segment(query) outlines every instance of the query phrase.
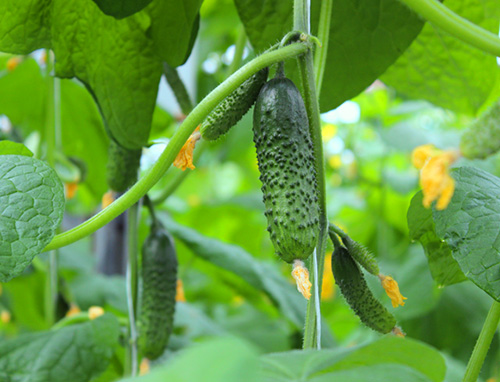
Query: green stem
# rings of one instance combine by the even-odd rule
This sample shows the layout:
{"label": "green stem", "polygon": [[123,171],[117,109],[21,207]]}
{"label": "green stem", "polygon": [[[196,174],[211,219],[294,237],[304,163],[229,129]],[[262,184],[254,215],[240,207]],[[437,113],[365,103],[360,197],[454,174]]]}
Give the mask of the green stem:
{"label": "green stem", "polygon": [[496,35],[478,26],[464,18],[456,14],[440,2],[435,0],[400,0],[412,10],[428,21],[450,34],[471,45],[495,56],[500,56],[500,38]]}
{"label": "green stem", "polygon": [[463,382],[476,382],[478,378],[487,353],[500,320],[500,302],[494,301],[490,309],[479,336],[469,361],[464,377]]}
{"label": "green stem", "polygon": [[217,87],[198,104],[183,122],[172,138],[156,163],[141,179],[124,194],[105,209],[78,226],[61,234],[55,236],[51,243],[46,247],[45,251],[65,246],[91,234],[108,223],[135,203],[153,187],[169,168],[183,145],[195,129],[218,104],[248,78],[259,70],[278,62],[301,55],[309,49],[309,44],[295,43],[264,54],[250,61]]}
{"label": "green stem", "polygon": [[229,75],[233,74],[239,68],[241,64],[247,39],[244,27],[241,24],[240,26],[237,39],[235,46],[235,50],[233,58],[228,71]]}
{"label": "green stem", "polygon": [[164,62],[163,65],[164,72],[166,79],[174,94],[180,107],[183,114],[188,115],[192,111],[193,107],[192,102],[190,98],[186,88],[177,71],[176,68],[171,67],[168,63]]}
{"label": "green stem", "polygon": [[[320,337],[317,331],[317,320],[321,319],[319,318],[316,311],[319,304],[316,300],[321,289],[324,264],[326,238],[328,221],[327,222],[326,205],[325,178],[323,148],[318,99],[315,84],[315,76],[314,72],[312,51],[308,50],[306,53],[298,57],[299,68],[303,84],[304,94],[304,101],[308,117],[311,138],[313,143],[317,184],[317,188],[316,192],[320,209],[320,230],[316,252],[317,270],[317,272],[312,272],[312,283],[318,293],[313,293],[308,302],[305,326],[303,348],[320,348],[320,343],[316,340]],[[309,11],[305,5],[303,0],[295,0],[294,5],[294,30],[304,30],[308,32],[306,23],[309,19]],[[302,18],[295,14],[296,9],[302,9],[303,14]],[[317,274],[317,280],[313,277]],[[310,264],[314,266],[313,260]],[[301,21],[305,24],[300,25]],[[306,24],[306,28],[302,27]]]}
{"label": "green stem", "polygon": [[128,211],[127,218],[127,250],[128,254],[127,271],[127,301],[129,321],[129,329],[128,333],[129,339],[125,363],[125,376],[136,376],[138,371],[137,334],[137,329],[136,325],[138,296],[138,237],[139,203],[135,203]]}
{"label": "green stem", "polygon": [[[58,330],[64,327],[82,323],[90,321],[89,317],[88,312],[80,312],[69,317],[65,317],[52,326],[51,330]],[[117,317],[118,321],[121,326],[128,327],[129,323],[128,319],[124,317]]]}
{"label": "green stem", "polygon": [[301,31],[309,34],[308,24],[309,18],[308,16],[309,14],[307,6],[307,0],[294,0],[293,17],[293,30],[297,31]]}
{"label": "green stem", "polygon": [[314,67],[316,76],[315,81],[317,94],[321,94],[321,89],[326,62],[328,50],[330,30],[332,7],[333,0],[322,0],[321,7],[319,24],[318,33],[318,37],[321,42],[322,46],[316,48],[314,59]]}

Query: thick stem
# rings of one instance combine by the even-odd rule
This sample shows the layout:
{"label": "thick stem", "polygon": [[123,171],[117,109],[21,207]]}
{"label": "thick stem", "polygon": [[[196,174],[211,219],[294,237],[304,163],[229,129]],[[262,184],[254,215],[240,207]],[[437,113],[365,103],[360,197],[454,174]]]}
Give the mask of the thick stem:
{"label": "thick stem", "polygon": [[487,353],[500,320],[500,302],[494,301],[491,307],[470,358],[464,377],[463,382],[476,382],[478,378]]}
{"label": "thick stem", "polygon": [[89,235],[105,225],[134,204],[152,188],[169,168],[183,145],[195,129],[216,106],[250,76],[262,69],[273,64],[302,54],[309,49],[309,44],[295,43],[285,47],[263,54],[245,65],[227,79],[201,101],[186,118],[172,138],[156,163],[141,179],[124,194],[103,210],[75,228],[55,236],[51,243],[44,249],[46,251],[65,246]]}
{"label": "thick stem", "polygon": [[473,46],[495,56],[500,56],[500,38],[494,34],[478,26],[464,18],[456,14],[440,2],[436,0],[399,0],[420,16],[448,33]]}
{"label": "thick stem", "polygon": [[193,107],[192,102],[190,98],[186,88],[177,71],[176,68],[171,67],[168,63],[164,62],[163,66],[165,77],[175,96],[183,114],[188,115],[192,111]]}
{"label": "thick stem", "polygon": [[136,325],[138,294],[138,231],[139,209],[139,203],[135,203],[128,211],[127,218],[127,247],[128,257],[126,279],[127,277],[127,300],[129,324],[129,329],[128,334],[129,340],[125,362],[125,376],[136,376],[138,371],[137,340],[137,329]]}
{"label": "thick stem", "polygon": [[[327,230],[327,225],[325,180],[324,161],[318,99],[315,84],[315,79],[312,53],[310,49],[306,53],[298,58],[299,68],[303,84],[304,94],[304,101],[308,117],[310,133],[314,149],[315,165],[317,184],[317,188],[316,193],[320,210],[320,229],[317,248],[316,246],[317,258],[317,270],[311,273],[318,276],[314,279],[313,285],[317,292],[313,294],[309,300],[307,308],[304,336],[303,349],[320,348],[321,344],[316,339],[320,337],[317,333],[317,320],[320,319],[316,310],[319,304],[316,300],[322,285],[322,278],[324,265],[325,249]],[[300,7],[302,0],[295,1],[295,8]],[[298,29],[299,25],[294,25],[294,29]],[[314,261],[310,263],[314,268]],[[308,15],[308,8],[305,15]]]}
{"label": "thick stem", "polygon": [[321,42],[321,47],[317,47],[314,58],[315,81],[317,94],[321,94],[321,89],[327,56],[329,41],[332,6],[333,0],[323,0],[321,4],[320,18],[318,32],[318,38]]}
{"label": "thick stem", "polygon": [[293,29],[296,31],[301,31],[309,34],[308,24],[309,20],[309,15],[308,0],[294,0]]}

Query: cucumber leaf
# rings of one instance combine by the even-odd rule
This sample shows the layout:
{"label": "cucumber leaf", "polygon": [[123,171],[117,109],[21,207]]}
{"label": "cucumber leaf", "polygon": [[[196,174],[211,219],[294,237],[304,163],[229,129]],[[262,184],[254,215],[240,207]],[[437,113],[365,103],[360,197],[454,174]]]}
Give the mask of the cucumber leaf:
{"label": "cucumber leaf", "polygon": [[3,341],[0,345],[0,380],[22,382],[41,382],[45,381],[58,382],[86,382],[97,376],[105,370],[109,363],[116,347],[118,346],[119,326],[117,319],[112,314],[107,314],[94,320],[81,324],[70,326],[57,330],[26,334],[10,340]]}
{"label": "cucumber leaf", "polygon": [[[494,91],[499,96],[498,83],[500,75],[495,57],[472,47],[432,25],[427,23],[418,37],[406,51],[386,73],[380,79],[408,97],[427,100],[439,106],[461,113],[475,114],[489,98]],[[498,34],[500,15],[500,7],[496,0],[462,0],[460,1],[446,1],[445,5],[453,11],[494,34]]]}
{"label": "cucumber leaf", "polygon": [[423,197],[421,190],[412,199],[407,215],[410,239],[419,241],[422,245],[428,260],[429,266],[433,279],[441,286],[450,285],[467,280],[457,262],[452,256],[451,249],[448,244],[439,238],[436,233],[431,209],[427,209],[422,205]]}
{"label": "cucumber leaf", "polygon": [[500,246],[498,238],[498,228],[500,224],[500,178],[478,168],[466,167],[461,167],[451,173],[456,182],[456,188],[452,200],[446,209],[442,211],[433,210],[433,215],[437,235],[445,240],[451,249],[453,257],[458,263],[465,276],[498,301],[500,301]]}
{"label": "cucumber leaf", "polygon": [[6,140],[2,140],[4,141],[0,141],[0,155],[19,155],[31,157],[33,156],[33,154],[27,147],[20,143],[10,141]]}
{"label": "cucumber leaf", "polygon": [[5,282],[22,273],[35,256],[39,254],[52,239],[63,218],[65,203],[63,186],[53,169],[44,162],[34,158],[17,155],[1,155],[0,160],[0,281]]}
{"label": "cucumber leaf", "polygon": [[[420,32],[424,23],[405,6],[397,0],[337,0],[332,8],[328,53],[320,96],[320,108],[322,112],[329,111],[358,94],[375,81],[405,50]],[[278,41],[292,28],[293,0],[276,1],[258,0],[235,0],[237,9],[251,43],[257,51],[261,51]],[[320,0],[311,0],[311,31],[313,35],[317,34],[321,4]]]}

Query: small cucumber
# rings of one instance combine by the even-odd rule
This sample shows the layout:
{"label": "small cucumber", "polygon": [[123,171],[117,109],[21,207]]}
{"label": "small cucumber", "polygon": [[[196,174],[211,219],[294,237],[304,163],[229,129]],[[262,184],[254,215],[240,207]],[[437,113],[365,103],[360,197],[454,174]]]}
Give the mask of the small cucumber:
{"label": "small cucumber", "polygon": [[337,246],[332,256],[332,270],[334,278],[347,302],[364,324],[374,330],[384,334],[392,331],[396,324],[396,320],[392,314],[374,297],[367,284],[358,266],[345,247]]}
{"label": "small cucumber", "polygon": [[112,140],[111,139],[108,153],[107,176],[107,181],[111,190],[118,192],[123,192],[125,191],[136,182],[138,170],[140,165],[141,154],[142,150],[132,150],[124,148],[119,145]]}
{"label": "small cucumber", "polygon": [[268,230],[277,255],[287,262],[292,263],[295,259],[304,260],[312,253],[319,236],[319,207],[316,192],[316,174],[314,163],[313,145],[310,138],[307,115],[303,100],[299,91],[292,81],[280,76],[266,83],[260,92],[254,110],[253,129],[264,202],[266,209],[265,213],[268,223]]}
{"label": "small cucumber", "polygon": [[144,355],[151,360],[155,359],[163,354],[173,329],[173,320],[176,300],[177,272],[177,261],[176,252],[173,240],[164,228],[156,224],[142,246],[142,290],[138,328],[139,334],[138,345]]}
{"label": "small cucumber", "polygon": [[260,90],[267,80],[268,72],[267,67],[256,73],[244,82],[218,105],[208,116],[201,126],[200,131],[201,135],[204,139],[212,141],[227,133],[232,126],[233,126],[245,115],[255,102]]}
{"label": "small cucumber", "polygon": [[471,125],[467,131],[462,135],[460,143],[460,149],[463,156],[469,159],[483,159],[499,151],[500,149],[500,101],[497,101],[475,121]]}

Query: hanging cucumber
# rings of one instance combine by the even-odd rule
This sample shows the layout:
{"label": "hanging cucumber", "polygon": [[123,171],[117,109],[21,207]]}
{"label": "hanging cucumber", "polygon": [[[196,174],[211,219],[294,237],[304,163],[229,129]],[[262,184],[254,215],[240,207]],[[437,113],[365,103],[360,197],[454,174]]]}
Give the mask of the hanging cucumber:
{"label": "hanging cucumber", "polygon": [[177,261],[176,252],[173,240],[164,228],[155,222],[142,247],[142,291],[138,327],[139,335],[138,344],[143,355],[152,360],[157,358],[164,352],[173,328],[173,322],[177,281]]}
{"label": "hanging cucumber", "polygon": [[208,116],[201,126],[200,131],[202,137],[207,140],[215,140],[227,133],[232,126],[233,126],[245,115],[255,102],[260,90],[267,80],[268,72],[267,67],[256,73],[244,82],[218,105]]}
{"label": "hanging cucumber", "polygon": [[303,100],[299,91],[292,81],[280,75],[266,83],[259,93],[254,110],[253,128],[264,201],[269,232],[277,255],[287,262],[292,263],[295,259],[304,260],[312,253],[319,236],[319,207],[316,192],[316,173],[314,165],[313,145],[310,138],[307,115]]}
{"label": "hanging cucumber", "polygon": [[125,191],[136,182],[138,170],[140,165],[141,154],[142,150],[132,150],[124,148],[119,145],[112,140],[111,139],[108,153],[107,176],[107,181],[110,189],[116,192],[123,192]]}
{"label": "hanging cucumber", "polygon": [[374,297],[367,284],[358,266],[350,255],[347,249],[342,246],[336,246],[332,258],[332,270],[334,278],[347,302],[364,324],[374,330],[384,334],[392,331],[396,325],[396,320],[392,314]]}

